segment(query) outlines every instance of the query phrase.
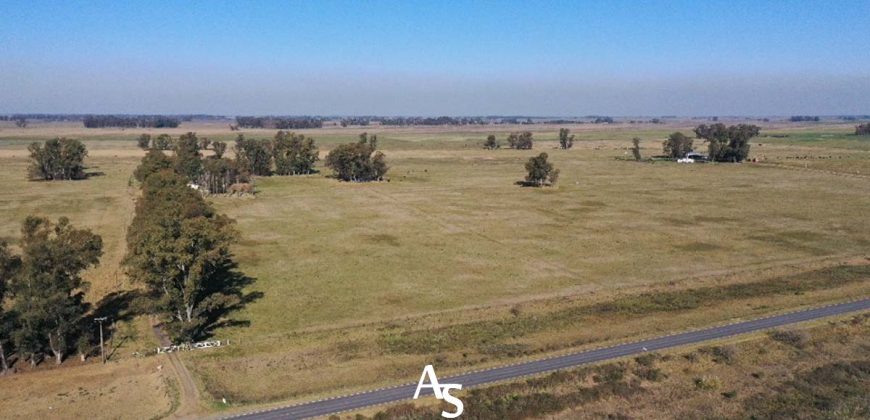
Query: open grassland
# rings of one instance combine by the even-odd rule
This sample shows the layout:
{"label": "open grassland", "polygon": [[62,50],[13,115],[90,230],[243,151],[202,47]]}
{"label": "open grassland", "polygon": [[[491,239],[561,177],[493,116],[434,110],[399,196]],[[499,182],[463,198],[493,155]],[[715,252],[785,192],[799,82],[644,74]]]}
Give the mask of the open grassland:
{"label": "open grassland", "polygon": [[82,418],[142,419],[159,418],[167,415],[174,410],[178,399],[176,380],[172,375],[157,369],[158,365],[163,362],[163,358],[149,358],[105,364],[93,364],[63,367],[24,374],[12,375],[0,378],[0,417],[8,419],[41,419],[54,418],[59,419]]}
{"label": "open grassland", "polygon": [[[628,162],[630,138],[641,137],[644,157],[661,153],[661,141],[672,131],[690,132],[693,123],[671,125],[575,126],[578,139],[573,150],[555,150],[558,127],[497,127],[500,141],[510,129],[535,129],[535,150],[481,150],[488,128],[364,128],[301,130],[315,138],[323,153],[338,143],[353,141],[361,131],[375,133],[391,167],[388,183],[342,184],[322,173],[308,176],[258,178],[256,198],[211,197],[217,209],[236,219],[242,241],[234,248],[241,270],[256,280],[251,289],[264,295],[237,315],[251,326],[222,329],[217,335],[237,343],[227,348],[182,355],[212,401],[226,397],[232,404],[297,399],[417,379],[422,364],[435,362],[441,375],[744,317],[870,294],[870,271],[866,259],[870,245],[870,180],[850,173],[870,169],[870,143],[847,133],[848,126],[773,126],[769,132],[787,136],[754,139],[752,157],[765,157],[764,163],[691,165]],[[68,216],[76,226],[88,227],[104,237],[105,254],[100,267],[88,273],[94,303],[107,294],[132,288],[119,267],[137,188],[129,178],[143,153],[134,146],[139,130],[93,130],[53,126],[0,130],[0,174],[8,186],[0,196],[0,236],[14,242],[25,215]],[[26,181],[26,144],[58,135],[82,138],[90,150],[89,171],[104,173],[83,181],[51,183]],[[524,177],[524,161],[545,150],[562,175],[556,188],[534,189],[513,185]],[[119,355],[155,345],[145,318],[132,322],[135,333]],[[190,131],[230,142],[235,135],[221,124],[167,129],[174,134]],[[843,159],[816,159],[818,169],[788,157],[813,154]],[[244,131],[250,137],[272,137],[274,130]]]}

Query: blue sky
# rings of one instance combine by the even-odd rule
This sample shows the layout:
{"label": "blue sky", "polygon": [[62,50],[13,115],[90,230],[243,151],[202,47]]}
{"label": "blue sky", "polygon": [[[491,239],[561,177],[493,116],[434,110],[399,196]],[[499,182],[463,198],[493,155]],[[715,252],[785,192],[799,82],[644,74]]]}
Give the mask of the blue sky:
{"label": "blue sky", "polygon": [[461,2],[457,1],[165,2],[0,1],[0,112],[291,114],[478,115],[505,114],[568,116],[594,114],[623,115],[764,115],[870,113],[870,1],[739,1]]}

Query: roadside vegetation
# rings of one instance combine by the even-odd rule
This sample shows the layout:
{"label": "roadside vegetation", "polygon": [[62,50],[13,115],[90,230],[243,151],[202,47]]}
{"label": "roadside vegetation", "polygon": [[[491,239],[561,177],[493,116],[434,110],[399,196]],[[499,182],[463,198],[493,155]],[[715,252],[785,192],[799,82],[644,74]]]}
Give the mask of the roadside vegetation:
{"label": "roadside vegetation", "polygon": [[[707,418],[804,419],[833,417],[847,419],[865,419],[870,409],[866,396],[870,373],[870,359],[862,349],[870,344],[870,318],[865,314],[800,331],[813,344],[813,351],[799,351],[761,335],[710,346],[702,346],[687,352],[678,349],[661,353],[651,353],[628,360],[568,370],[516,382],[473,389],[460,394],[466,409],[463,416],[472,419],[515,419],[538,418],[567,419],[581,417],[608,418],[644,417]],[[357,414],[332,417],[336,419],[438,419],[442,410],[450,410],[451,406],[422,401],[415,404],[407,403]],[[680,404],[674,404],[674,395],[680,395]]]}

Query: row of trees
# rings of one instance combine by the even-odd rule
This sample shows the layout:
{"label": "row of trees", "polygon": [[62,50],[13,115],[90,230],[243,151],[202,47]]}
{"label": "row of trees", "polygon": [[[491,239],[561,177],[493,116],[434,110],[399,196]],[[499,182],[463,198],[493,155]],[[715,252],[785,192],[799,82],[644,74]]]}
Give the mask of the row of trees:
{"label": "row of trees", "polygon": [[791,116],[789,120],[789,121],[794,122],[816,122],[820,121],[820,117],[816,116]]}
{"label": "row of trees", "polygon": [[238,238],[232,219],[216,213],[200,194],[189,186],[191,176],[214,173],[210,166],[230,165],[224,158],[217,158],[201,160],[198,155],[198,143],[194,136],[182,136],[177,143],[175,158],[166,157],[162,151],[153,149],[145,156],[135,176],[142,181],[142,194],[136,204],[135,215],[127,235],[127,253],[123,263],[131,279],[144,285],[149,304],[148,309],[162,317],[164,327],[174,342],[188,342],[207,337],[216,326],[232,322],[223,319],[228,313],[241,307],[247,300],[242,293],[242,288],[251,281],[236,270],[230,247]]}
{"label": "row of trees", "polygon": [[[760,133],[760,128],[754,125],[746,124],[727,126],[721,123],[709,125],[699,125],[693,130],[697,138],[703,139],[707,143],[709,158],[714,161],[721,162],[741,162],[748,157],[750,150],[749,140]],[[693,139],[679,132],[674,132],[663,142],[663,153],[670,158],[681,158],[693,150]]]}
{"label": "row of trees", "polygon": [[323,120],[319,118],[305,117],[265,117],[243,116],[236,116],[237,127],[246,128],[263,128],[285,130],[292,129],[321,128],[323,124]]}
{"label": "row of trees", "polygon": [[272,140],[260,139],[248,139],[243,135],[239,135],[235,142],[234,150],[240,170],[251,175],[268,176],[274,173],[278,175],[288,175],[309,174],[315,172],[314,164],[319,160],[319,151],[313,139],[304,135],[291,132],[279,131]]}
{"label": "row of trees", "polygon": [[[533,148],[533,134],[527,130],[523,132],[513,132],[508,135],[507,141],[510,148],[522,150],[528,150]],[[566,128],[561,128],[559,132],[559,145],[561,149],[569,149],[573,147],[575,136],[570,134],[570,130]],[[484,149],[494,150],[502,147],[495,135],[489,135],[483,145]]]}
{"label": "row of trees", "polygon": [[74,139],[56,138],[46,141],[42,144],[35,142],[31,143],[28,148],[30,155],[31,163],[28,169],[29,179],[56,180],[82,179],[86,177],[84,159],[87,155],[87,150],[83,143]]}
{"label": "row of trees", "polygon": [[54,223],[45,218],[30,216],[23,223],[19,245],[20,255],[13,253],[6,242],[0,242],[0,368],[5,374],[9,367],[7,356],[13,349],[18,355],[18,361],[29,361],[33,367],[48,354],[53,355],[57,364],[61,363],[69,352],[77,349],[83,360],[93,348],[93,338],[90,333],[91,323],[87,316],[90,307],[83,297],[88,284],[81,276],[82,272],[97,265],[102,254],[102,238],[89,230],[75,229],[64,216]]}
{"label": "row of trees", "polygon": [[337,178],[344,181],[365,182],[369,181],[382,180],[388,169],[384,154],[377,150],[377,136],[364,133],[359,136],[359,140],[355,143],[342,144],[331,150],[326,157],[325,164],[335,172]]}
{"label": "row of trees", "polygon": [[130,116],[108,115],[89,115],[83,118],[84,127],[89,128],[103,128],[107,127],[128,128],[176,128],[181,124],[178,118],[163,116]]}

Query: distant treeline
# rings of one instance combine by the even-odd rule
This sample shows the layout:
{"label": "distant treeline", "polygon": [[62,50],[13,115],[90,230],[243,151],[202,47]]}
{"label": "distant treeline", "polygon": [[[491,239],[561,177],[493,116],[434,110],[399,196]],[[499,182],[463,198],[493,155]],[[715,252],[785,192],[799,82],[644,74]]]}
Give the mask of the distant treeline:
{"label": "distant treeline", "polygon": [[265,117],[243,116],[236,116],[237,125],[242,128],[263,128],[284,130],[289,129],[322,128],[324,119],[311,117],[277,117],[269,116]]}
{"label": "distant treeline", "polygon": [[164,116],[130,116],[108,115],[89,115],[83,118],[83,123],[86,128],[103,128],[107,127],[120,128],[175,128],[179,126],[180,122],[179,118]]}
{"label": "distant treeline", "polygon": [[791,117],[790,117],[789,121],[794,122],[817,122],[821,120],[818,116],[793,116]]}

